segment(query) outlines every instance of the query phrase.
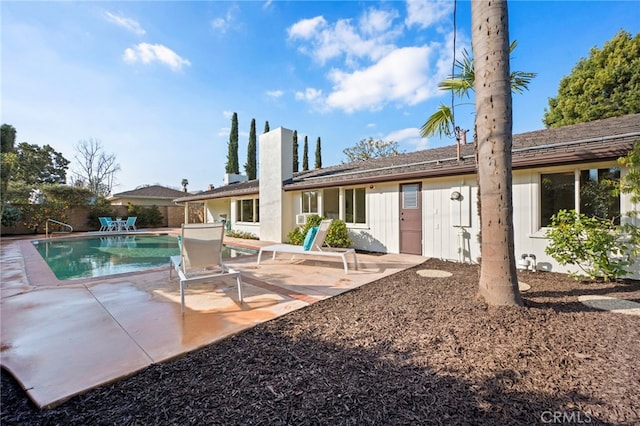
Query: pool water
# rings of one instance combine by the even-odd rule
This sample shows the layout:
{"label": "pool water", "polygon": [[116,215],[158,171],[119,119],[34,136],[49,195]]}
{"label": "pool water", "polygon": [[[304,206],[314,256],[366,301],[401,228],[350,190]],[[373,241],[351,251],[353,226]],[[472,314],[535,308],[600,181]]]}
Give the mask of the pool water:
{"label": "pool water", "polygon": [[[58,280],[70,280],[84,278],[101,277],[125,273],[136,272],[170,266],[169,257],[180,253],[177,237],[166,234],[155,234],[153,235],[135,235],[103,236],[97,237],[47,240],[35,241],[34,245],[55,275]],[[223,258],[252,253],[225,247]]]}

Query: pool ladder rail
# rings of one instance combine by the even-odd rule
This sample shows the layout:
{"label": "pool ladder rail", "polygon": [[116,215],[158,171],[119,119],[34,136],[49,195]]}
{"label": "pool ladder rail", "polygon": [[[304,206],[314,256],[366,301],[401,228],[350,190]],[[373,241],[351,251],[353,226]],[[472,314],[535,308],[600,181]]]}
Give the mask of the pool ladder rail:
{"label": "pool ladder rail", "polygon": [[[47,219],[45,228],[46,234],[46,238],[50,238],[50,234],[52,235],[58,233],[64,233],[64,234],[73,232],[73,228],[71,225],[52,219]],[[49,232],[49,222],[54,223],[60,225],[65,228],[62,229],[67,229],[69,230],[59,231],[55,231]]]}

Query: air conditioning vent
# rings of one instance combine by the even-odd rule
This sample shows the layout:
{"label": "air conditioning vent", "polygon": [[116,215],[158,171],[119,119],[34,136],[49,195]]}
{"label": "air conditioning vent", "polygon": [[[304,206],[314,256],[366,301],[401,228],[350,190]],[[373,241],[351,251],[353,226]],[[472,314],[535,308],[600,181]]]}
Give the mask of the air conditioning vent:
{"label": "air conditioning vent", "polygon": [[296,217],[296,225],[302,225],[306,224],[307,214],[297,214]]}

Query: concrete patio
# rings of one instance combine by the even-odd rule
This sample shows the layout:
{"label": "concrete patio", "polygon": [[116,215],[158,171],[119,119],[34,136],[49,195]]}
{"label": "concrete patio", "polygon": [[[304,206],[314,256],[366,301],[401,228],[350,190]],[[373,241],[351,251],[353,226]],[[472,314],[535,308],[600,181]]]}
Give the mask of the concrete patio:
{"label": "concrete patio", "polygon": [[[27,238],[15,239],[3,238],[0,249],[0,260],[2,264],[0,293],[1,329],[1,365],[15,377],[36,405],[43,408],[56,405],[73,396],[95,387],[133,374],[152,364],[166,361],[222,339],[258,324],[339,294],[424,262],[426,258],[419,256],[358,254],[359,269],[345,274],[340,259],[314,258],[310,256],[293,260],[285,255],[279,255],[275,261],[268,256],[257,267],[255,255],[235,257],[226,262],[241,271],[244,285],[244,303],[239,303],[233,280],[196,284],[189,287],[186,298],[187,312],[181,316],[179,288],[176,277],[170,280],[168,267],[145,272],[98,278],[68,281],[58,281]],[[227,244],[256,248],[271,243],[228,238]],[[162,230],[173,234],[177,230]]]}

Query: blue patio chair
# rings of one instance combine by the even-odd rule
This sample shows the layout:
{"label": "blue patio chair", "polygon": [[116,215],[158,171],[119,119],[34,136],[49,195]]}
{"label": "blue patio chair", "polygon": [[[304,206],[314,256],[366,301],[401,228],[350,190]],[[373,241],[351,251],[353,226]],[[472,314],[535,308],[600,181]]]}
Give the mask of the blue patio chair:
{"label": "blue patio chair", "polygon": [[127,220],[124,225],[124,229],[127,231],[132,231],[130,230],[137,231],[137,229],[135,225],[137,218],[138,217],[131,217],[131,216],[127,218]]}
{"label": "blue patio chair", "polygon": [[99,217],[99,219],[101,226],[98,232],[102,232],[111,231],[114,229],[114,224],[110,217]]}

